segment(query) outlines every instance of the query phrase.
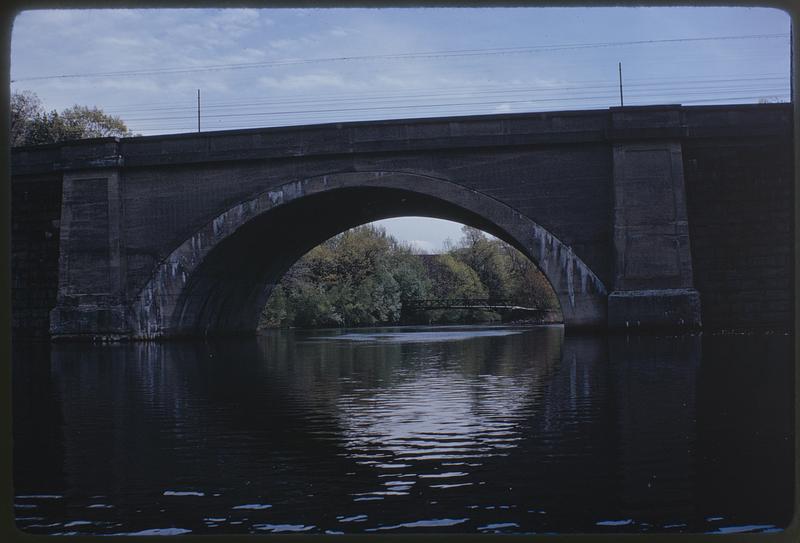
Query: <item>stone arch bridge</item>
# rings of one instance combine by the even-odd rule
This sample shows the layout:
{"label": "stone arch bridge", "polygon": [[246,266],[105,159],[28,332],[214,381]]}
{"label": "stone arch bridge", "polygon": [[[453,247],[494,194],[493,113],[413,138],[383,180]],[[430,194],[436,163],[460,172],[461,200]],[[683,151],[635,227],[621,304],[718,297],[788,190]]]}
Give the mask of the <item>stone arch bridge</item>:
{"label": "stone arch bridge", "polygon": [[250,332],[273,286],[297,258],[332,235],[368,221],[412,214],[450,219],[481,228],[514,245],[540,266],[558,296],[566,327],[721,327],[792,326],[793,153],[791,105],[772,104],[708,107],[654,106],[603,110],[362,122],[117,139],[109,138],[16,149],[12,153],[12,308],[15,334],[67,338],[141,338]]}

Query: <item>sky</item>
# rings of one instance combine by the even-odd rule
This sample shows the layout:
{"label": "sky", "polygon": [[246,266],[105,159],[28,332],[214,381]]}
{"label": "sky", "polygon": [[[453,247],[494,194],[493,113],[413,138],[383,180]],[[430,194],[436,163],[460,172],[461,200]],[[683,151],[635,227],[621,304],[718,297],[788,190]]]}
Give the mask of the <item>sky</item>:
{"label": "sky", "polygon": [[[197,131],[197,89],[201,96],[201,127],[202,131],[380,119],[606,108],[619,105],[619,62],[622,66],[624,105],[753,103],[761,101],[789,101],[789,15],[777,9],[732,7],[588,8],[535,8],[277,9],[47,10],[21,12],[15,21],[11,41],[11,90],[36,92],[48,110],[78,105],[96,106],[122,119],[133,132],[144,136]],[[393,235],[425,252],[440,251],[445,239],[458,240],[461,225],[433,219],[404,218],[379,221]]]}

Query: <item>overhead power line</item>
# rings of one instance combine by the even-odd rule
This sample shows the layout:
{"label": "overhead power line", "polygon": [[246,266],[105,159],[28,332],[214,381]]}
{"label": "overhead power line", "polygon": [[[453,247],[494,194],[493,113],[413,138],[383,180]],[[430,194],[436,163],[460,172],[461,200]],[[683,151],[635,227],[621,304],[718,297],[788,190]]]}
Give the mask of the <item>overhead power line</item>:
{"label": "overhead power line", "polygon": [[180,67],[117,71],[34,76],[11,79],[12,83],[28,81],[56,79],[107,77],[130,77],[152,75],[179,74],[210,71],[289,66],[316,63],[357,61],[422,59],[518,54],[570,50],[640,45],[729,40],[764,39],[789,38],[789,33],[765,34],[665,39],[549,45],[537,45],[507,48],[469,49],[370,55],[331,57],[308,59],[288,59],[248,63],[238,63],[185,67]]}
{"label": "overhead power line", "polygon": [[[335,122],[353,122],[375,120],[388,118],[382,115],[374,118],[369,116],[324,118],[317,116],[307,119],[299,116],[288,120],[281,120],[279,125],[266,124],[262,121],[258,122],[248,122],[244,120],[222,125],[215,126],[213,130],[230,130],[252,128],[264,128],[270,126],[292,126],[310,124],[319,124]],[[734,101],[749,101],[758,100],[764,96],[732,96],[713,98],[705,98],[680,101],[684,105],[696,105],[726,103],[730,104]],[[563,102],[559,110],[566,110],[570,109],[579,110],[606,108],[617,95],[613,93],[608,95],[604,101],[578,104],[568,99]],[[156,128],[144,127],[137,127],[135,131],[142,133],[161,134],[187,132],[191,132],[193,128],[189,125],[179,124],[181,125],[160,126]],[[472,108],[455,108],[447,111],[421,112],[417,118],[425,118],[445,116],[457,114],[482,114],[487,112],[477,112]],[[526,109],[525,112],[548,111],[554,111],[548,106],[543,106],[548,109]],[[634,105],[643,105],[637,101]],[[513,111],[518,114],[521,111]],[[390,117],[394,119],[399,117]]]}
{"label": "overhead power line", "polygon": [[[570,83],[566,85],[501,87],[497,86],[480,90],[472,90],[468,87],[456,87],[440,92],[425,91],[409,92],[389,92],[353,95],[347,94],[334,97],[321,97],[313,96],[300,99],[293,98],[285,99],[272,98],[248,101],[206,102],[204,110],[228,110],[267,105],[308,104],[359,102],[359,103],[400,101],[407,102],[426,98],[441,97],[475,97],[481,95],[509,95],[560,91],[589,92],[601,89],[615,88],[617,84],[610,82],[602,85],[581,85]],[[749,82],[772,83],[783,81],[787,78],[779,75],[778,77],[709,79],[701,81],[680,81],[665,85],[661,83],[634,83],[626,82],[626,88],[639,88],[656,87],[652,90],[677,92],[689,89],[703,89],[738,88],[730,85],[720,86],[720,83],[745,83]],[[165,106],[157,107],[108,108],[107,112],[117,115],[128,116],[146,112],[184,111],[195,107],[187,105]]]}
{"label": "overhead power line", "polygon": [[[378,111],[404,110],[474,106],[481,107],[520,104],[530,104],[550,102],[593,100],[612,98],[616,96],[615,91],[610,88],[606,94],[590,96],[556,96],[529,98],[514,100],[502,100],[459,102],[446,102],[422,104],[380,105],[365,107],[333,108],[260,111],[237,113],[225,113],[204,115],[206,119],[218,118],[231,119],[242,117],[248,118],[270,116],[343,113]],[[192,115],[149,117],[128,119],[128,121],[165,121],[194,119]],[[683,92],[682,96],[702,95],[709,96],[720,94],[729,94],[732,89],[722,89],[717,91],[691,91]],[[768,93],[778,92],[782,89],[766,88],[759,89],[745,88],[738,91],[750,93],[757,91]],[[629,98],[635,98],[640,99],[663,95],[651,92],[629,94]]]}
{"label": "overhead power line", "polygon": [[[538,87],[532,87],[528,84],[516,86],[496,83],[453,86],[438,86],[434,89],[427,87],[418,87],[400,90],[368,91],[337,93],[335,98],[330,98],[330,92],[325,92],[325,100],[368,100],[395,97],[403,98],[410,97],[429,96],[432,91],[450,93],[456,91],[485,94],[485,93],[518,91],[522,92],[535,91]],[[788,86],[788,74],[773,72],[771,73],[743,73],[736,77],[715,78],[702,75],[682,75],[680,81],[676,82],[674,77],[647,77],[626,79],[627,86],[640,86],[689,85],[712,84],[723,82],[786,80]],[[171,109],[183,109],[187,107],[185,101],[158,101],[115,104],[106,108],[108,113],[122,114],[123,112],[164,110]],[[254,102],[247,102],[223,100],[204,100],[205,108],[227,107],[250,104],[286,102],[288,100],[272,97]],[[549,86],[548,89],[585,88],[610,85],[615,81],[608,79],[600,80],[565,80],[560,83],[568,87]],[[310,93],[302,94],[292,93],[290,101],[318,101],[321,93]]]}

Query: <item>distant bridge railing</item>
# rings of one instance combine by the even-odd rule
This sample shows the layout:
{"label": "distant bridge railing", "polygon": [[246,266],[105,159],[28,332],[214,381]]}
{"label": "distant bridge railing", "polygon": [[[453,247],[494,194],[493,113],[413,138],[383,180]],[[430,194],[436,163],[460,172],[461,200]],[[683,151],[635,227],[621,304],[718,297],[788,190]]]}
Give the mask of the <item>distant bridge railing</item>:
{"label": "distant bridge railing", "polygon": [[402,309],[408,311],[423,311],[441,309],[466,309],[485,310],[508,311],[521,311],[540,312],[548,310],[536,307],[519,306],[508,300],[471,299],[467,298],[455,299],[433,298],[429,299],[412,299],[404,301],[402,305]]}

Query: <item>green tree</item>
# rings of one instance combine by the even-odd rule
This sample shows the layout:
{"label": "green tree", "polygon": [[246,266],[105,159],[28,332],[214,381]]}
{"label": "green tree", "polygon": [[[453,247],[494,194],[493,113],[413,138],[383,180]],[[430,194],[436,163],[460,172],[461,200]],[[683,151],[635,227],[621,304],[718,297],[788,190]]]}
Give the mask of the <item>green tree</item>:
{"label": "green tree", "polygon": [[488,298],[494,300],[505,300],[512,296],[509,271],[502,249],[505,243],[497,239],[490,239],[480,230],[467,226],[462,226],[462,238],[450,252],[453,256],[466,264],[476,272],[482,283],[486,286]]}
{"label": "green tree", "polygon": [[400,297],[401,301],[406,301],[414,299],[421,299],[430,298],[432,291],[432,286],[431,281],[423,264],[419,257],[411,253],[410,249],[404,249],[396,254],[391,265],[393,279],[397,282],[400,292]]}
{"label": "green tree", "polygon": [[510,300],[519,305],[544,309],[558,309],[559,305],[556,295],[545,276],[529,258],[509,244],[495,238],[489,238],[481,231],[464,225],[462,229],[463,236],[451,250],[451,254],[474,269],[489,292],[489,298]]}
{"label": "green tree", "polygon": [[430,285],[419,259],[380,228],[370,225],[366,225],[349,230],[330,239],[308,252],[285,274],[266,306],[260,321],[262,326],[327,326],[340,325],[351,326],[398,323],[400,319],[403,300],[426,296]]}
{"label": "green tree", "polygon": [[13,92],[11,96],[10,113],[10,144],[12,147],[25,145],[27,140],[31,121],[44,112],[41,101],[35,93],[27,91]]}
{"label": "green tree", "polygon": [[522,253],[510,245],[504,243],[501,247],[506,267],[508,271],[510,294],[509,299],[513,300],[520,305],[544,309],[557,310],[561,308],[558,299],[548,280],[535,264]]}
{"label": "green tree", "polygon": [[11,129],[10,138],[12,146],[31,145],[100,137],[118,136],[123,137],[132,135],[123,121],[118,117],[106,114],[100,108],[75,105],[65,109],[60,113],[54,110],[48,112],[43,107],[37,95],[29,91],[12,92],[11,99]]}
{"label": "green tree", "polygon": [[484,322],[501,319],[498,313],[481,310],[455,309],[428,311],[417,314],[401,314],[404,302],[415,299],[435,298],[452,299],[506,299],[528,307],[557,308],[558,303],[545,277],[527,257],[509,245],[472,228],[464,228],[464,237],[444,254],[430,258],[414,254],[410,248],[399,243],[382,229],[370,225],[355,228],[333,237],[308,252],[289,269],[273,292],[262,314],[261,326],[354,326],[398,323],[403,318],[418,322]]}
{"label": "green tree", "polygon": [[[488,291],[475,270],[451,254],[447,253],[436,257],[430,271],[434,297],[444,299],[488,299]],[[497,320],[499,316],[491,312],[479,310],[455,309],[430,311],[430,317],[432,321],[441,322],[468,322]]]}
{"label": "green tree", "polygon": [[326,291],[321,285],[309,283],[300,283],[295,285],[289,296],[289,302],[293,308],[293,321],[295,326],[306,327],[316,327],[339,326],[344,323],[343,319],[331,302]]}
{"label": "green tree", "polygon": [[283,286],[279,284],[273,290],[262,313],[258,328],[271,328],[284,327],[288,326],[292,318],[289,310],[287,297]]}

